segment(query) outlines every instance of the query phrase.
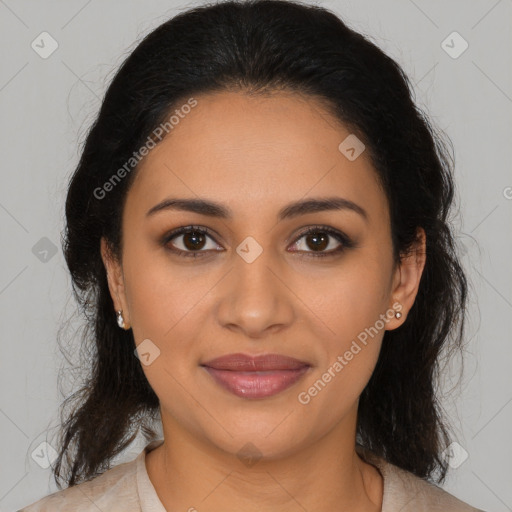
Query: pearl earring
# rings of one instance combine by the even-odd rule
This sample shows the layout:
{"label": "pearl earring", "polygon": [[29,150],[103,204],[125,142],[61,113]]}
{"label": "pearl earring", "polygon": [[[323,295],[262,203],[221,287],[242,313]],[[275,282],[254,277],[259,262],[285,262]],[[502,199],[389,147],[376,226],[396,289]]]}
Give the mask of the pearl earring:
{"label": "pearl earring", "polygon": [[401,312],[397,312],[396,311],[395,316],[397,319],[401,318],[402,314]]}
{"label": "pearl earring", "polygon": [[123,316],[122,315],[122,310],[118,310],[120,311],[117,311],[117,322],[119,327],[123,329],[125,329],[125,325]]}

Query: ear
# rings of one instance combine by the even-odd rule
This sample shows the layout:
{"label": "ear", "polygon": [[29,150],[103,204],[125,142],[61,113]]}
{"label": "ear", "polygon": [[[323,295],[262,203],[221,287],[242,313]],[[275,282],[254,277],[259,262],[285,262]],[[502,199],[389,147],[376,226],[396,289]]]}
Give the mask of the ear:
{"label": "ear", "polygon": [[128,329],[130,325],[130,318],[128,306],[126,298],[124,278],[121,264],[112,252],[105,238],[101,237],[101,256],[106,270],[108,285],[111,297],[114,304],[115,311],[113,311],[113,316],[118,312],[116,311],[122,310],[122,312],[126,329]]}
{"label": "ear", "polygon": [[395,272],[392,291],[393,303],[400,303],[402,309],[394,308],[402,313],[400,320],[394,317],[388,322],[389,330],[399,327],[406,319],[407,315],[414,303],[418,291],[421,278],[426,260],[426,235],[423,228],[417,228],[417,238],[408,254],[402,256],[400,263]]}

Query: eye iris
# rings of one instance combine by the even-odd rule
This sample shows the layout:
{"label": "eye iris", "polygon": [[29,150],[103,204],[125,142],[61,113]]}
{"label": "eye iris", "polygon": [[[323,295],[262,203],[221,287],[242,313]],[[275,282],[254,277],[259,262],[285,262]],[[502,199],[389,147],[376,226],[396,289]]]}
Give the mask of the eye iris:
{"label": "eye iris", "polygon": [[[321,232],[316,233],[307,235],[306,242],[310,248],[317,250],[321,250],[325,249],[328,245],[328,234]],[[309,245],[309,241],[313,241],[313,245]]]}
{"label": "eye iris", "polygon": [[203,248],[205,242],[205,238],[204,234],[196,231],[189,231],[183,235],[183,242],[186,248],[190,250],[195,250]]}

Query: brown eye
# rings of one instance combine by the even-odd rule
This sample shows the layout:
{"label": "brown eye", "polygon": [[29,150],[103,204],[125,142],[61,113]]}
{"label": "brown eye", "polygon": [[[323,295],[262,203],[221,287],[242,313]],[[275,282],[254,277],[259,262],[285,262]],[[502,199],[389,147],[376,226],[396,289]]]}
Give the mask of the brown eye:
{"label": "brown eye", "polygon": [[204,234],[200,232],[196,231],[190,231],[190,232],[183,234],[183,245],[189,250],[199,250],[203,248],[205,244],[206,238]]}
{"label": "brown eye", "polygon": [[301,234],[294,244],[295,250],[291,252],[303,252],[307,255],[315,257],[334,256],[349,248],[355,247],[355,243],[345,235],[331,228],[318,226],[309,228]]}
{"label": "brown eye", "polygon": [[306,244],[308,247],[316,251],[320,251],[325,250],[329,243],[329,235],[325,233],[319,232],[314,234],[309,234],[305,236]]}
{"label": "brown eye", "polygon": [[205,256],[208,252],[222,250],[218,245],[210,234],[205,229],[191,226],[187,226],[176,230],[166,235],[162,241],[163,246],[176,254],[189,257]]}

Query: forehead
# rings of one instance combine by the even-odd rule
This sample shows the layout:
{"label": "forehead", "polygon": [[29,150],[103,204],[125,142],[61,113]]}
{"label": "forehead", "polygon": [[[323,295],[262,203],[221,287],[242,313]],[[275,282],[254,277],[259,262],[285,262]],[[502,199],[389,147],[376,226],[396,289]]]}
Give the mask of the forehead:
{"label": "forehead", "polygon": [[182,116],[170,132],[141,162],[127,200],[127,208],[147,209],[169,196],[202,197],[225,203],[239,216],[254,215],[256,208],[261,211],[268,208],[279,210],[281,205],[309,196],[327,196],[338,195],[364,205],[370,216],[378,218],[386,214],[386,199],[378,184],[377,177],[366,151],[354,160],[349,160],[338,147],[352,133],[333,117],[314,99],[283,92],[263,97],[231,92],[195,96],[198,105]]}

